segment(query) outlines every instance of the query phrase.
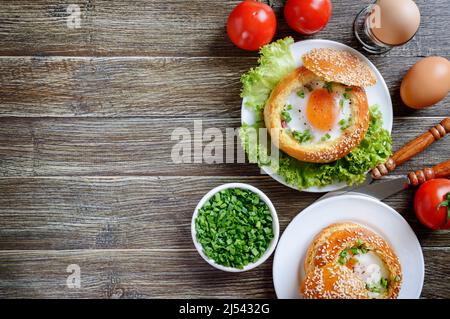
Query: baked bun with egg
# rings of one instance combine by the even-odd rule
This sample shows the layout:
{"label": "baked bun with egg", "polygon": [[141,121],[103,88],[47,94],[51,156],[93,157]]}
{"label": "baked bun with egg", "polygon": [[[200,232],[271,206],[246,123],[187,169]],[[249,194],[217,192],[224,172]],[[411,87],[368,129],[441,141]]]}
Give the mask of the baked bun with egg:
{"label": "baked bun with egg", "polygon": [[[369,108],[366,94],[363,88],[346,86],[335,82],[326,84],[323,79],[304,67],[300,67],[281,80],[271,93],[264,110],[264,116],[265,124],[272,138],[273,144],[289,155],[301,161],[319,163],[328,163],[340,159],[346,155],[362,142],[369,125]],[[283,115],[287,113],[286,107],[289,96],[302,91],[304,95],[308,89],[307,106],[297,115],[305,117],[304,124],[310,123],[308,127],[298,131],[292,131]],[[340,116],[344,102],[348,107],[348,113],[345,118]],[[323,88],[327,85],[332,85],[331,92],[329,88]],[[312,90],[305,88],[313,86]]]}
{"label": "baked bun with egg", "polygon": [[[372,231],[360,225],[352,223],[337,223],[329,226],[322,230],[314,239],[307,252],[304,267],[306,275],[301,287],[302,294],[307,298],[375,298],[390,299],[397,298],[400,290],[402,279],[401,265],[398,258],[388,243]],[[351,286],[347,291],[339,285]],[[365,287],[362,293],[360,287]]]}
{"label": "baked bun with egg", "polygon": [[375,85],[377,80],[373,72],[367,64],[362,62],[358,57],[348,51],[329,48],[316,48],[305,54],[302,58],[305,67],[328,82],[336,82],[351,86],[365,87]]}
{"label": "baked bun with egg", "polygon": [[282,79],[272,91],[264,110],[264,120],[273,142],[276,146],[287,154],[301,161],[316,163],[327,163],[335,161],[350,153],[364,138],[369,126],[370,117],[367,96],[363,87],[376,84],[376,78],[371,69],[357,57],[350,52],[326,48],[312,50],[302,57],[304,65],[295,70]]}

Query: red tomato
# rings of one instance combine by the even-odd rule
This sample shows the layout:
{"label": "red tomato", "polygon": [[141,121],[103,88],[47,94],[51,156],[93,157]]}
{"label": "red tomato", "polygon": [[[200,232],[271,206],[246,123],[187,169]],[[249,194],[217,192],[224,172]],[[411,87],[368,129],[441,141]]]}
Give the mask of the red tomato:
{"label": "red tomato", "polygon": [[240,48],[247,50],[257,50],[264,45],[271,42],[276,30],[276,18],[274,12],[271,7],[263,3],[257,2],[253,0],[247,0],[238,4],[229,15],[227,23],[227,32],[229,37],[234,44]]}
{"label": "red tomato", "polygon": [[308,35],[318,32],[324,28],[331,17],[332,9],[331,0],[288,0],[284,8],[284,16],[289,26],[294,30],[300,33]]}
{"label": "red tomato", "polygon": [[[448,207],[445,206],[445,202],[450,205],[447,201],[450,195],[446,195],[450,193],[450,179],[433,179],[422,184],[416,192],[414,200],[414,206],[416,215],[420,222],[429,228],[436,230],[437,229],[446,229],[450,228],[450,222],[447,218],[449,212]],[[438,209],[439,204],[443,205]]]}

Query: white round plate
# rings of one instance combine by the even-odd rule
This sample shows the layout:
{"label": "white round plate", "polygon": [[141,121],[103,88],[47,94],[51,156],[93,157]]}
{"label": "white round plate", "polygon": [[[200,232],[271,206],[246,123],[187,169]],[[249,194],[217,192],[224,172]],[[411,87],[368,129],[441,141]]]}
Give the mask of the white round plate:
{"label": "white round plate", "polygon": [[384,238],[391,246],[399,258],[402,268],[403,280],[399,298],[406,299],[420,298],[424,277],[424,262],[421,247],[415,234],[409,225],[401,215],[389,206],[373,198],[361,195],[341,195],[318,201],[305,209],[293,219],[284,232],[279,242],[275,253],[273,265],[273,280],[277,297],[281,299],[300,299],[299,286],[305,275],[303,266],[307,249],[316,235],[324,228],[336,222],[353,222],[369,228]]}
{"label": "white round plate", "polygon": [[[300,41],[291,45],[291,51],[296,61],[298,67],[302,65],[301,56],[315,48],[332,48],[344,50],[347,50],[359,57],[363,61],[368,64],[375,74],[377,79],[377,84],[371,87],[367,87],[366,89],[369,105],[378,104],[383,117],[383,127],[391,132],[392,128],[393,118],[392,102],[388,88],[382,76],[376,67],[361,53],[346,45],[334,41],[315,39],[311,40]],[[243,99],[241,109],[241,123],[254,124],[256,120],[255,114],[252,109],[245,106],[245,99]],[[347,186],[345,183],[336,183],[323,187],[312,187],[301,190],[307,192],[327,192],[337,190]],[[282,177],[272,171],[267,167],[262,167],[262,170],[268,174],[274,179],[284,185],[296,189],[296,187],[286,183]]]}

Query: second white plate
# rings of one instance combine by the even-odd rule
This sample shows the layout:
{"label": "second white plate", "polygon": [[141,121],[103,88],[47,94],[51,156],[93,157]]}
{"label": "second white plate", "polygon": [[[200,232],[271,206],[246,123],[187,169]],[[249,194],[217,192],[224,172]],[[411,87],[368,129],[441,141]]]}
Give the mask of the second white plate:
{"label": "second white plate", "polygon": [[[388,88],[382,76],[376,67],[363,55],[359,52],[348,46],[334,41],[315,39],[296,42],[291,47],[291,51],[296,61],[298,67],[303,64],[301,58],[304,54],[315,48],[333,48],[343,50],[347,50],[359,57],[363,61],[368,64],[375,74],[377,79],[377,84],[371,87],[366,88],[369,105],[378,104],[383,117],[383,127],[390,132],[392,131],[393,116],[392,103]],[[245,98],[242,103],[241,112],[241,123],[254,124],[256,120],[255,114],[252,109],[245,106]],[[308,192],[327,192],[337,190],[347,186],[345,183],[336,183],[323,187],[312,187],[301,190]],[[296,187],[286,183],[282,177],[266,168],[262,166],[262,169],[274,179],[279,182],[289,187],[296,189]]]}

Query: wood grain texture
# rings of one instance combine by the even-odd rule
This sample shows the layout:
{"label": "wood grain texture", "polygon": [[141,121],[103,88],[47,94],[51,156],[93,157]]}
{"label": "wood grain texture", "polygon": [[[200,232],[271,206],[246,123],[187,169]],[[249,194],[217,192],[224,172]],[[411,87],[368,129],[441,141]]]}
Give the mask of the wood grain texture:
{"label": "wood grain texture", "polygon": [[[216,270],[204,262],[195,250],[171,251],[147,250],[83,250],[79,251],[0,251],[0,298],[28,297],[39,298],[201,298],[206,296],[212,298],[276,298],[272,281],[272,258],[256,269],[238,274],[228,273]],[[424,248],[424,257],[426,265],[425,281],[421,298],[450,298],[450,293],[446,284],[450,270],[447,256],[450,252],[449,248]],[[71,264],[78,264],[81,269],[81,289],[70,289],[66,287],[67,266]]]}
{"label": "wood grain texture", "polygon": [[[252,55],[233,46],[227,38],[225,30],[226,18],[239,0],[213,2],[205,0],[188,1],[168,0],[123,1],[117,0],[100,0],[76,1],[81,7],[81,27],[77,29],[67,28],[67,5],[75,1],[45,0],[11,1],[3,0],[1,3],[0,20],[0,55],[32,55],[135,56],[139,55],[152,56],[247,56]],[[421,28],[415,38],[408,45],[391,51],[388,55],[409,56],[448,55],[449,39],[445,32],[450,17],[447,0],[417,0],[422,16]],[[324,30],[312,37],[305,37],[296,34],[289,29],[282,16],[282,0],[275,0],[275,10],[279,18],[277,37],[292,35],[298,40],[313,38],[332,39],[358,48],[352,29],[353,19],[362,8],[373,1],[369,0],[359,1],[356,5],[354,0],[340,0],[334,4],[332,18]]]}
{"label": "wood grain texture", "polygon": [[[0,116],[33,117],[45,116],[60,117],[100,117],[153,116],[176,117],[239,117],[241,108],[239,76],[258,63],[255,58],[167,58],[125,57],[104,58],[64,57],[0,57]],[[448,98],[433,107],[421,110],[412,110],[404,105],[399,94],[399,87],[404,74],[420,58],[412,57],[371,57],[372,62],[378,67],[388,86],[393,100],[393,107],[395,116],[449,116],[450,106]]]}
{"label": "wood grain texture", "polygon": [[[174,128],[184,128],[189,130],[191,138],[191,151],[196,145],[215,146],[222,151],[224,162],[226,154],[225,138],[214,140],[193,135],[194,119],[173,119],[169,121],[157,118],[126,118],[118,120],[113,118],[96,119],[92,118],[75,119],[71,118],[0,118],[0,176],[43,176],[74,175],[253,175],[259,175],[259,170],[256,165],[232,163],[214,164],[194,163],[195,159],[192,155],[189,159],[191,163],[174,163],[171,156],[174,146],[180,143],[178,133],[172,137]],[[393,146],[396,150],[407,141],[420,134],[439,121],[435,118],[396,118],[394,122],[393,135]],[[429,151],[422,153],[396,170],[396,174],[406,173],[419,167],[434,165],[450,157],[449,141],[441,140],[430,146]],[[240,119],[210,119],[202,120],[202,129],[217,128],[224,136],[227,128],[233,129],[240,126]]]}
{"label": "wood grain texture", "polygon": [[[212,188],[228,182],[243,182],[256,186],[265,192],[271,199],[278,212],[281,230],[301,211],[317,199],[321,194],[301,193],[283,186],[267,176],[253,177],[230,176],[225,177],[92,177],[32,178],[16,178],[0,179],[0,218],[2,227],[0,229],[0,250],[118,249],[138,249],[142,248],[163,249],[187,249],[192,248],[190,225],[192,214],[199,200]],[[396,194],[384,201],[401,213],[414,229],[423,247],[438,246],[447,246],[450,239],[450,231],[430,232],[418,222],[414,215],[413,202],[413,189]]]}

